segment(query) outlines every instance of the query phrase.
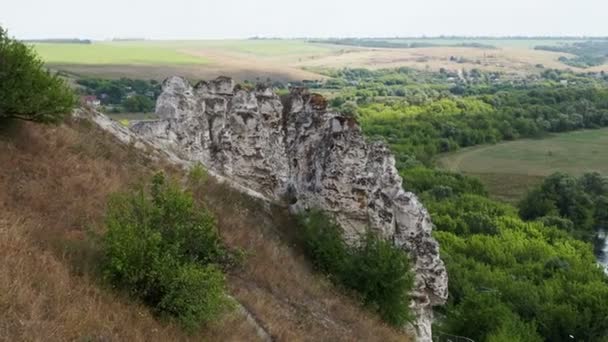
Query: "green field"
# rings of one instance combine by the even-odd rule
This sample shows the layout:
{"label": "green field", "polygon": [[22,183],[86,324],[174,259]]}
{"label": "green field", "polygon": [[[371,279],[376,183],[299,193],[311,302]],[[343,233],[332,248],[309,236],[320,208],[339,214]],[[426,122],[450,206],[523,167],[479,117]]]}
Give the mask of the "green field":
{"label": "green field", "polygon": [[445,155],[439,159],[439,164],[443,167],[453,171],[458,171],[479,177],[494,197],[506,201],[516,201],[528,189],[541,181],[543,177],[559,171],[566,172],[573,175],[580,175],[589,171],[597,171],[604,174],[608,174],[608,154],[605,150],[608,146],[608,128],[589,130],[552,135],[544,139],[533,140],[529,139],[508,142],[492,145],[469,148]]}
{"label": "green field", "polygon": [[33,47],[51,69],[62,71],[77,77],[85,76],[107,78],[117,78],[124,77],[162,80],[168,76],[179,75],[187,77],[193,80],[214,78],[221,75],[229,76],[239,80],[271,79],[288,80],[323,79],[322,75],[304,70],[298,63],[332,55],[345,47],[334,47],[330,45],[309,43],[303,40],[230,40],[168,41],[140,40],[142,41],[108,41],[83,44],[34,43]]}
{"label": "green field", "polygon": [[118,42],[95,42],[91,44],[73,44],[39,43],[34,44],[34,48],[48,64],[85,64],[94,65],[131,64],[138,65],[169,64],[173,65],[188,64],[207,64],[210,60],[204,56],[204,52],[209,51],[221,52],[227,54],[241,54],[253,57],[296,57],[313,55],[325,55],[335,50],[332,46],[320,44],[310,44],[302,40],[207,40],[205,41],[140,41]]}
{"label": "green field", "polygon": [[234,53],[247,54],[259,57],[277,57],[290,56],[313,55],[322,55],[333,51],[335,48],[329,45],[308,43],[304,40],[292,39],[280,39],[254,40],[256,39],[242,40],[222,40],[178,41],[139,41],[128,43],[134,46],[152,46],[162,48],[166,48],[184,50],[211,49],[228,53]]}
{"label": "green field", "polygon": [[63,64],[106,65],[124,64],[141,65],[168,64],[178,65],[187,64],[204,64],[209,62],[203,57],[191,55],[177,51],[174,49],[157,46],[153,46],[137,45],[125,43],[104,43],[82,44],[58,44],[42,43],[33,45],[35,49],[46,62],[50,64]]}

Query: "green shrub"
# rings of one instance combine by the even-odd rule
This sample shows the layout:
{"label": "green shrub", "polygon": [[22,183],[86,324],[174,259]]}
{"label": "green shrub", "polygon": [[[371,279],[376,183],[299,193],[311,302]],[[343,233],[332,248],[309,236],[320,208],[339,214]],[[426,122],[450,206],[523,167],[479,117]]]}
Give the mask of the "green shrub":
{"label": "green shrub", "polygon": [[409,259],[405,253],[396,247],[389,241],[380,238],[372,233],[367,233],[358,247],[353,248],[348,265],[341,277],[344,284],[360,293],[365,304],[375,307],[383,319],[392,325],[401,326],[412,319],[409,307],[410,300],[409,293],[413,285],[413,275],[410,271]]}
{"label": "green shrub", "polygon": [[156,307],[161,312],[176,318],[183,326],[189,330],[193,330],[200,326],[200,322],[205,322],[213,320],[217,315],[223,311],[228,304],[224,291],[225,280],[222,272],[213,265],[201,266],[197,264],[187,264],[179,266],[174,272],[167,273],[171,276],[165,282],[167,287],[166,291]]}
{"label": "green shrub", "polygon": [[333,219],[329,217],[320,211],[315,210],[305,215],[301,215],[299,218],[300,225],[299,236],[304,246],[305,251],[315,267],[319,270],[331,276],[339,276],[343,271],[344,265],[348,262],[349,256],[348,248],[342,237],[340,228]]}
{"label": "green shrub", "polygon": [[215,225],[215,221],[209,212],[196,206],[191,196],[174,183],[166,180],[162,174],[157,174],[153,179],[151,186],[143,186],[133,192],[114,195],[109,204],[106,222],[108,231],[104,239],[105,260],[103,266],[104,275],[109,282],[150,306],[159,314],[173,317],[189,329],[194,329],[202,323],[212,319],[229,304],[224,294],[224,276],[216,265],[226,259],[227,253],[222,246]]}
{"label": "green shrub", "polygon": [[200,187],[208,181],[209,177],[208,171],[205,168],[201,163],[197,163],[189,170],[188,177],[188,185],[191,187]]}
{"label": "green shrub", "polygon": [[409,307],[410,300],[409,293],[413,285],[413,276],[409,269],[410,265],[407,255],[390,242],[380,238],[372,233],[368,233],[360,238],[358,245],[350,246],[344,242],[340,228],[335,221],[322,212],[318,211],[313,211],[300,217],[300,225],[298,234],[306,253],[316,268],[328,275],[336,283],[354,291],[359,295],[364,304],[378,312],[385,321],[396,326],[401,326],[412,318]]}

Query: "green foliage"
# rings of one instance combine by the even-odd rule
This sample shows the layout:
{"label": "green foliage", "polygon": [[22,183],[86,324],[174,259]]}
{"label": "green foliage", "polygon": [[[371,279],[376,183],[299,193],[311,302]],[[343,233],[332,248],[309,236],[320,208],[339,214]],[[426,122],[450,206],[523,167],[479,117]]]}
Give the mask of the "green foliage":
{"label": "green foliage", "polygon": [[350,258],[342,275],[341,280],[344,285],[357,291],[361,296],[365,304],[374,307],[385,321],[395,326],[402,326],[413,318],[408,308],[409,302],[409,291],[413,286],[413,275],[410,271],[410,266],[408,258],[404,252],[396,247],[389,241],[382,239],[370,232],[365,235],[360,244],[351,251]]}
{"label": "green foliage", "polygon": [[[584,196],[589,197],[595,203],[601,203],[602,210],[594,209],[600,217],[604,214],[605,197],[602,192],[606,180],[596,174],[575,179],[564,174],[548,178],[546,185],[532,194],[547,192],[548,202],[542,200],[544,196],[535,195],[524,202],[531,205],[529,212],[542,214],[538,222],[525,222],[520,219],[516,208],[490,199],[470,186],[466,177],[445,177],[442,171],[423,169],[418,178],[429,181],[416,186],[435,223],[435,236],[440,242],[441,254],[450,275],[448,305],[440,309],[445,315],[438,330],[480,341],[571,341],[570,334],[577,340],[599,341],[608,334],[608,322],[596,317],[608,317],[608,309],[603,303],[608,294],[608,281],[596,263],[592,245],[574,238],[570,233],[580,228],[568,218],[558,216],[562,205],[566,213],[578,214],[582,211],[571,207],[585,203]],[[592,217],[588,214],[572,216],[578,219]],[[446,191],[444,183],[459,191]],[[406,186],[408,170],[402,170]]]}
{"label": "green foliage", "polygon": [[[458,335],[466,336],[478,341],[503,340],[538,340],[538,335],[548,341],[568,341],[571,334],[578,340],[597,340],[608,332],[608,323],[590,317],[606,317],[608,310],[599,298],[606,298],[608,294],[608,284],[603,273],[596,265],[591,245],[581,242],[554,228],[538,223],[525,223],[515,216],[507,214],[493,217],[497,233],[491,235],[472,232],[452,232],[445,228],[442,221],[436,222],[438,231],[436,235],[442,247],[442,256],[446,262],[450,278],[450,302],[444,310],[448,313],[442,329]],[[598,301],[594,302],[588,299],[595,295]],[[527,338],[516,336],[524,332]],[[461,203],[467,199],[460,198]]]}
{"label": "green foliage", "polygon": [[[427,72],[404,68],[378,70],[345,69],[328,72],[332,79],[322,86],[338,94],[330,101],[333,108],[352,113],[350,106],[342,107],[348,103],[357,104],[357,118],[367,136],[383,138],[392,148],[397,158],[397,164],[401,169],[410,164],[413,157],[427,166],[433,165],[434,156],[439,153],[453,151],[459,148],[527,137],[538,137],[549,132],[562,132],[585,128],[595,128],[608,126],[608,89],[597,85],[605,85],[608,78],[603,74],[579,75],[557,70],[544,70],[540,80],[532,78],[519,80],[503,79],[503,74],[486,72],[476,69],[459,73],[443,70],[438,73]],[[560,81],[568,81],[577,86],[562,87]]]}
{"label": "green foliage", "polygon": [[[529,137],[539,137],[548,132],[558,132],[608,126],[608,92],[605,75],[581,75],[555,70],[544,70],[539,80],[501,82],[501,75],[472,70],[460,77],[445,70],[437,74],[401,69],[389,70],[345,69],[332,73],[332,86],[341,89],[336,106],[351,100],[359,104],[359,121],[368,137],[385,140],[396,155],[396,161],[406,189],[418,193],[431,215],[436,228],[434,234],[440,243],[442,256],[450,275],[448,305],[443,308],[438,330],[480,341],[572,341],[571,335],[582,341],[600,341],[608,335],[608,307],[604,304],[608,295],[608,280],[597,265],[592,245],[575,237],[585,238],[593,234],[592,228],[608,218],[608,181],[595,174],[576,179],[564,175],[552,177],[540,188],[532,192],[519,208],[489,199],[483,186],[477,179],[433,168],[436,154],[464,147]],[[347,269],[353,262],[341,262],[338,269]],[[524,222],[519,215],[525,218],[539,218],[533,222]],[[569,81],[569,87],[558,84],[563,80]]]}
{"label": "green foliage", "polygon": [[338,108],[339,112],[348,117],[355,118],[359,117],[358,116],[358,108],[356,104],[352,102],[347,102],[343,104]]}
{"label": "green foliage", "polygon": [[327,215],[320,211],[314,210],[307,214],[299,217],[300,228],[298,231],[299,238],[302,242],[306,253],[316,268],[321,271],[333,277],[339,278],[344,271],[350,257],[349,249],[342,236],[340,228],[334,220]]}
{"label": "green foliage", "polygon": [[223,274],[213,265],[202,266],[195,264],[185,264],[179,266],[175,271],[170,273],[170,278],[165,280],[166,292],[159,303],[157,305],[157,309],[164,314],[174,317],[187,329],[191,331],[199,327],[201,323],[211,321],[216,318],[217,314],[225,310],[228,304],[225,293],[224,282],[225,282]]}
{"label": "green foliage", "polygon": [[329,276],[333,281],[357,292],[365,305],[369,306],[379,313],[384,320],[393,325],[400,326],[412,319],[409,309],[409,293],[413,285],[413,279],[408,258],[404,252],[396,247],[390,242],[380,238],[372,233],[362,236],[358,245],[350,246],[344,242],[340,228],[330,217],[319,211],[313,211],[305,215],[300,215],[300,226],[298,234],[307,255],[311,260],[316,268]]}
{"label": "green foliage", "polygon": [[196,163],[190,170],[188,174],[188,183],[191,188],[197,188],[201,186],[208,181],[209,177],[208,171],[205,168],[201,163]]}
{"label": "green foliage", "polygon": [[160,94],[161,90],[161,84],[154,80],[144,80],[124,78],[111,80],[92,78],[77,79],[77,83],[83,88],[82,93],[90,95],[96,95],[100,100],[103,105],[111,105],[115,111],[119,112],[123,111],[130,112],[153,112],[155,107],[155,101]]}
{"label": "green foliage", "polygon": [[586,68],[601,65],[607,61],[608,51],[608,41],[604,40],[591,40],[583,42],[576,42],[569,44],[546,46],[536,46],[534,49],[568,53],[576,56],[571,58],[563,56],[559,58],[560,61],[568,65],[581,68]]}
{"label": "green foliage", "polygon": [[150,112],[154,111],[155,105],[154,101],[146,96],[140,95],[136,95],[125,98],[122,104],[123,108],[128,112]]}
{"label": "green foliage", "polygon": [[545,179],[541,185],[535,189],[531,190],[519,204],[519,211],[522,218],[530,220],[540,218],[547,221],[549,216],[561,218],[561,222],[556,219],[551,219],[556,225],[567,230],[579,238],[590,241],[595,235],[595,229],[599,228],[606,222],[607,214],[608,178],[604,177],[597,173],[586,173],[578,179],[563,173],[555,173]]}
{"label": "green foliage", "polygon": [[466,336],[477,341],[569,341],[571,334],[580,340],[598,340],[608,333],[608,324],[603,320],[594,320],[589,317],[606,317],[608,310],[600,301],[594,302],[588,300],[589,296],[600,298],[608,297],[608,283],[603,273],[596,265],[592,246],[574,238],[561,227],[574,227],[571,221],[553,216],[543,217],[542,222],[527,223],[519,219],[516,208],[490,200],[483,196],[467,193],[438,198],[429,193],[423,194],[423,199],[432,216],[436,229],[435,235],[441,246],[441,252],[450,276],[449,290],[450,298],[447,307],[443,308],[447,316],[439,329],[457,335]]}
{"label": "green foliage", "polygon": [[413,106],[407,102],[377,103],[362,105],[359,109],[360,119],[364,132],[370,136],[380,136],[386,139],[396,153],[398,163],[412,155],[427,165],[431,165],[435,155],[439,153],[453,151],[459,148],[527,137],[536,137],[549,132],[563,132],[579,129],[604,127],[608,125],[608,89],[591,86],[570,87],[566,88],[535,86],[528,89],[503,91],[492,94],[478,95],[455,99],[436,99],[426,104]]}
{"label": "green foliage", "polygon": [[229,306],[224,293],[224,277],[217,265],[226,259],[227,253],[221,245],[213,217],[205,209],[196,207],[191,196],[183,191],[174,183],[166,180],[162,174],[156,174],[151,185],[130,193],[116,194],[109,203],[106,222],[108,230],[104,240],[105,261],[103,265],[104,275],[109,282],[150,306],[159,314],[173,317],[189,329],[194,329],[202,323],[212,319]]}
{"label": "green foliage", "polygon": [[[464,176],[457,173],[419,166],[403,169],[400,173],[404,180],[404,187],[408,190],[418,193],[423,193],[429,191],[434,193],[443,192],[451,192],[456,194],[467,193],[485,195],[486,192],[482,184],[476,179]],[[444,189],[437,189],[441,187]]]}
{"label": "green foliage", "polygon": [[493,341],[500,342],[523,341],[530,342],[543,340],[535,330],[535,323],[527,324],[521,321],[498,297],[494,292],[478,292],[466,297],[460,305],[460,309],[463,313],[456,319],[450,319],[448,324],[451,324],[451,329],[477,341]]}
{"label": "green foliage", "polygon": [[44,64],[31,48],[20,42],[9,37],[7,32],[0,26],[0,119],[17,119],[45,123],[59,123],[65,115],[70,113],[75,104],[75,97],[71,90],[59,76],[53,75],[44,68]]}

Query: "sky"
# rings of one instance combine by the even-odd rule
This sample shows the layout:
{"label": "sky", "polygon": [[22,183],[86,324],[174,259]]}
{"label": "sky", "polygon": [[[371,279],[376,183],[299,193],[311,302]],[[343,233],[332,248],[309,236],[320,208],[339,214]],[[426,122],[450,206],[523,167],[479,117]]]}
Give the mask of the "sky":
{"label": "sky", "polygon": [[373,0],[366,1],[356,0],[149,0],[0,0],[0,25],[8,29],[10,34],[20,39],[65,38],[109,39],[116,38],[179,39],[209,39],[261,37],[401,37],[446,35],[479,36],[608,36],[608,25],[605,18],[608,11],[608,0]]}

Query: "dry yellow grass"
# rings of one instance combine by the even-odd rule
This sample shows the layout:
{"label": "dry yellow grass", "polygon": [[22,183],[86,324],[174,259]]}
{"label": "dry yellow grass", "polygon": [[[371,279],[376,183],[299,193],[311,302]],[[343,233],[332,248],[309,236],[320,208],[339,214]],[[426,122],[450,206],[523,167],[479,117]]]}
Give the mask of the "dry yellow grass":
{"label": "dry yellow grass", "polygon": [[[155,319],[147,308],[101,286],[95,267],[100,257],[97,239],[103,232],[103,217],[108,194],[126,187],[160,168],[177,176],[183,176],[178,170],[150,161],[141,152],[119,143],[84,120],[53,127],[30,124],[21,124],[0,130],[0,236],[0,341],[66,341],[70,340],[101,341],[254,341],[258,339],[253,326],[238,312],[231,313],[193,335],[184,334],[177,325]],[[248,255],[243,265],[228,275],[230,291],[253,315],[259,324],[278,341],[409,341],[408,336],[384,325],[375,315],[360,307],[356,301],[342,294],[322,277],[311,271],[307,262],[290,244],[293,222],[284,209],[262,204],[210,180],[197,193],[197,197],[217,215],[220,233],[229,246],[243,248]]]}
{"label": "dry yellow grass", "polygon": [[[70,261],[62,258],[50,251],[40,247],[28,236],[28,231],[44,228],[38,222],[4,213],[0,223],[0,340],[10,341],[179,341],[208,339],[228,341],[251,340],[255,337],[252,329],[241,317],[227,316],[221,321],[196,335],[191,336],[184,334],[176,325],[160,322],[154,318],[146,308],[121,298],[102,289],[86,275],[78,276],[68,266]],[[228,325],[232,329],[224,329]]]}
{"label": "dry yellow grass", "polygon": [[271,335],[281,341],[408,341],[409,337],[383,324],[377,316],[361,308],[357,302],[341,293],[324,278],[313,272],[303,256],[292,243],[295,223],[285,209],[251,201],[247,197],[220,185],[210,182],[201,192],[206,205],[217,213],[220,232],[230,246],[241,248],[246,251],[248,256],[242,268],[233,272],[230,277],[234,295],[242,303],[257,317],[261,317],[264,325]]}
{"label": "dry yellow grass", "polygon": [[72,123],[56,127],[22,124],[3,129],[0,135],[0,220],[0,341],[145,341],[256,340],[253,330],[243,317],[232,315],[194,335],[187,335],[176,325],[156,320],[148,309],[101,287],[94,269],[99,256],[95,241],[87,235],[100,233],[107,195],[126,186],[133,180],[149,172],[151,163],[131,148],[117,145],[109,136],[85,124]]}

